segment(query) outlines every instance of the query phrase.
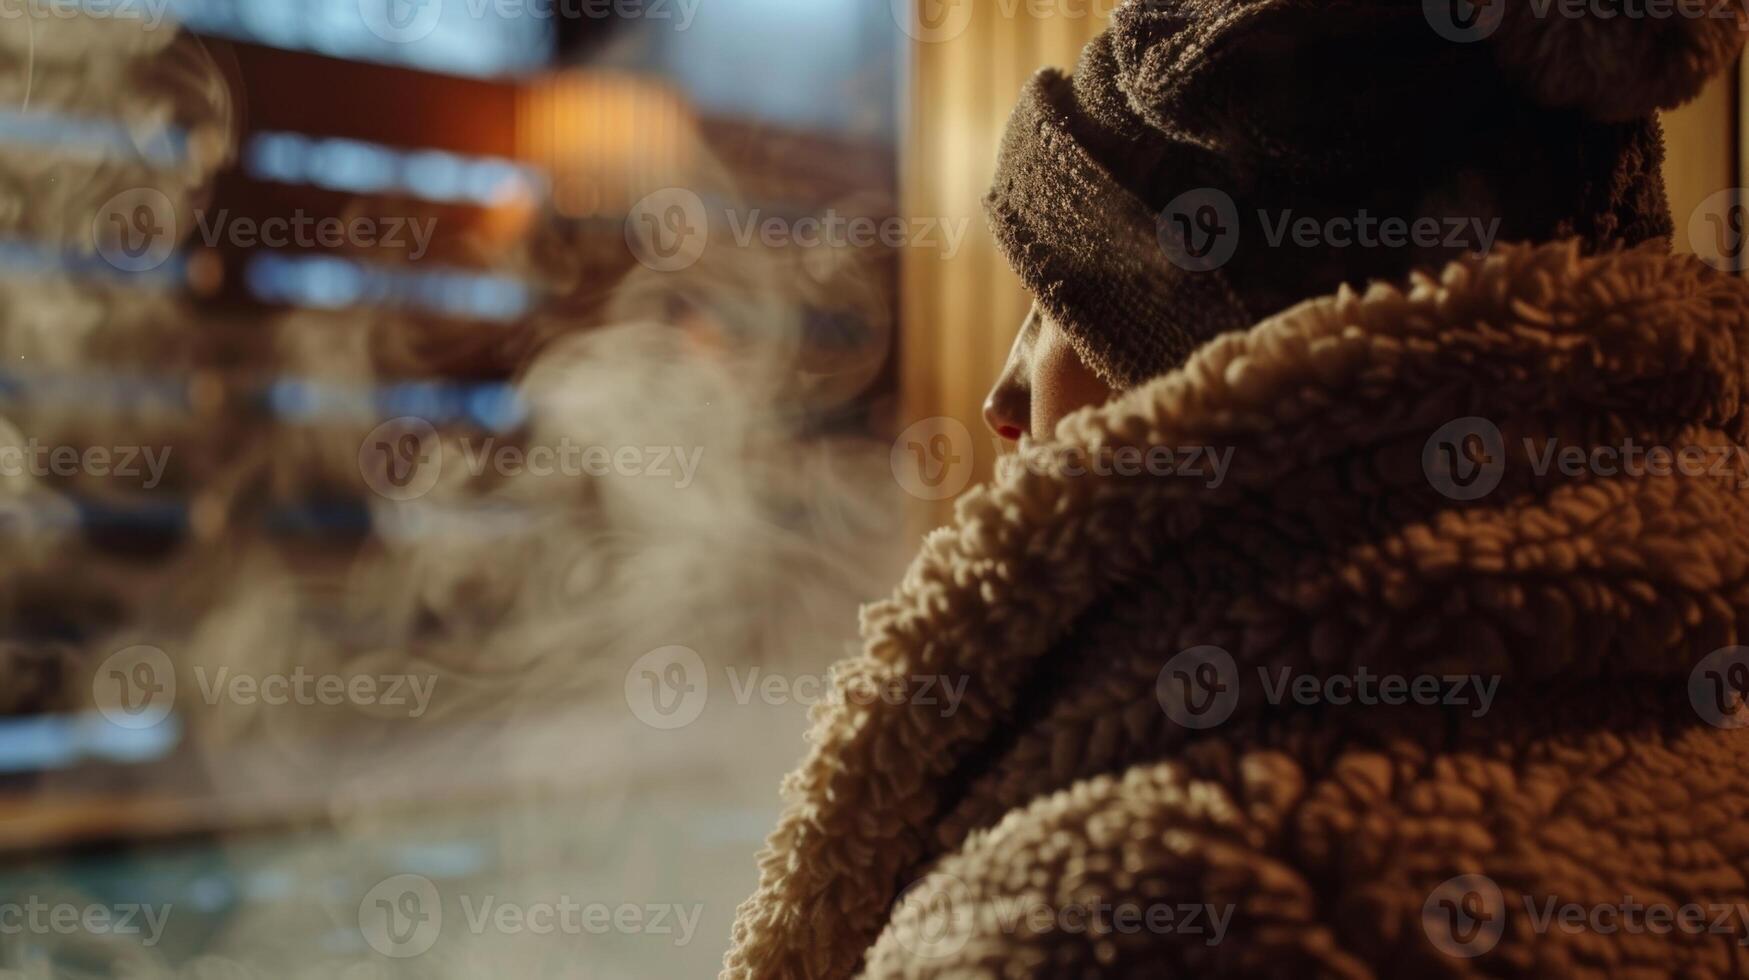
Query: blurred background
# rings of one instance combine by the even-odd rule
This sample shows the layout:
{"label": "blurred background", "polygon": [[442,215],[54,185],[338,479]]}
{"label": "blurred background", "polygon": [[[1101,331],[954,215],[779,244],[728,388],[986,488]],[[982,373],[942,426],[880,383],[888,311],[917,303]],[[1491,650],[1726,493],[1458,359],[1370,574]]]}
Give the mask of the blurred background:
{"label": "blurred background", "polygon": [[[1043,64],[1071,65],[1115,0],[496,0],[40,0],[0,8],[0,623],[0,977],[670,977],[714,975],[813,705],[828,697],[830,665],[854,649],[857,606],[889,592],[919,540],[997,459],[977,410],[1028,302],[990,242],[979,211],[1001,126],[1025,77]],[[1731,79],[1668,119],[1672,205],[1684,232],[1743,205],[1742,85]],[[1745,258],[1738,238],[1679,232],[1677,245],[1732,264]]]}

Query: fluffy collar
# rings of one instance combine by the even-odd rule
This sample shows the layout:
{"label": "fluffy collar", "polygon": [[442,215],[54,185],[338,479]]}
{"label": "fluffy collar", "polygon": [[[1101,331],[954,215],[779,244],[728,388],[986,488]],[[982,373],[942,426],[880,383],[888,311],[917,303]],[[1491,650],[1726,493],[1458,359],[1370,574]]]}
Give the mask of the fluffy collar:
{"label": "fluffy collar", "polygon": [[[1419,446],[1458,414],[1488,415],[1512,432],[1541,430],[1595,441],[1630,432],[1743,444],[1744,341],[1749,339],[1749,284],[1652,246],[1586,259],[1571,244],[1508,247],[1397,287],[1377,285],[1312,301],[1202,347],[1183,367],[1059,426],[1057,448],[1232,447],[1231,465],[1223,481],[1011,470],[961,499],[953,523],[930,536],[893,596],[863,610],[864,652],[840,666],[836,676],[846,690],[884,689],[916,676],[969,677],[960,708],[949,716],[875,698],[851,697],[815,709],[806,761],[783,783],[787,809],[762,856],[760,889],[741,908],[723,978],[846,977],[883,925],[901,878],[923,854],[947,774],[1010,717],[1018,690],[1037,659],[1046,654],[1098,597],[1152,567],[1173,544],[1247,500],[1332,461],[1368,458],[1380,446]],[[1640,574],[1670,576],[1703,593],[1749,577],[1749,556],[1722,549],[1704,560],[1661,569],[1645,555],[1627,556]],[[1507,513],[1518,495],[1546,493],[1544,476],[1523,476],[1475,506],[1406,490],[1429,529],[1476,506]],[[1688,670],[1673,653],[1661,667],[1652,652],[1646,670]]]}

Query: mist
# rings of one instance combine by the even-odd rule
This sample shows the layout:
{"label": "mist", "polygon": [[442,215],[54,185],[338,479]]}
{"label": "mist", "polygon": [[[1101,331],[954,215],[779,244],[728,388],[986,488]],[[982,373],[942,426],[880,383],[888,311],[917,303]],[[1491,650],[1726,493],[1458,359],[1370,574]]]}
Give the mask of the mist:
{"label": "mist", "polygon": [[[235,161],[246,100],[229,86],[222,57],[170,26],[39,16],[0,27],[0,98],[30,110],[127,121],[120,143],[0,150],[10,240],[48,243],[39,267],[0,282],[5,361],[0,446],[149,447],[163,464],[151,487],[115,475],[21,473],[0,478],[8,710],[63,716],[105,763],[36,773],[29,790],[46,807],[95,798],[140,801],[102,820],[134,845],[135,888],[86,888],[77,860],[52,855],[50,828],[20,828],[12,845],[43,835],[0,879],[7,900],[150,906],[159,929],[33,936],[0,956],[0,976],[86,976],[92,968],[144,977],[609,977],[710,975],[719,961],[736,904],[754,884],[753,852],[777,812],[777,779],[799,757],[807,708],[829,691],[828,666],[854,648],[857,606],[883,593],[906,559],[904,493],[891,477],[887,442],[817,421],[856,399],[890,354],[880,336],[827,365],[807,360],[804,309],[824,297],[890,320],[857,254],[808,260],[721,234],[685,269],[636,265],[605,283],[554,216],[537,213],[510,243],[487,241],[409,199],[393,214],[436,230],[405,262],[490,258],[490,270],[538,284],[533,312],[491,327],[455,323],[411,309],[341,307],[263,315],[218,312],[189,298],[209,275],[196,246],[216,175]],[[151,213],[156,194],[170,204],[179,245],[161,265],[140,272],[114,269],[104,219]],[[683,134],[685,171],[655,174],[640,196],[680,185],[731,214],[740,193],[695,132]],[[735,695],[750,670],[778,682]],[[171,895],[150,890],[167,876],[186,885]]]}

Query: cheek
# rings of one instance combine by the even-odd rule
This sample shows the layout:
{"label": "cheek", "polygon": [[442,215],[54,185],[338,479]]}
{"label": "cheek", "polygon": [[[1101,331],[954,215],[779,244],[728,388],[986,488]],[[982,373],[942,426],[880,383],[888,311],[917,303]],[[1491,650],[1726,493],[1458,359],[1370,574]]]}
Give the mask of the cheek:
{"label": "cheek", "polygon": [[1045,440],[1053,436],[1057,423],[1063,418],[1085,407],[1102,403],[1110,398],[1112,390],[1085,365],[1064,336],[1053,328],[1042,332],[1034,352],[1032,372],[1031,428],[1034,440]]}

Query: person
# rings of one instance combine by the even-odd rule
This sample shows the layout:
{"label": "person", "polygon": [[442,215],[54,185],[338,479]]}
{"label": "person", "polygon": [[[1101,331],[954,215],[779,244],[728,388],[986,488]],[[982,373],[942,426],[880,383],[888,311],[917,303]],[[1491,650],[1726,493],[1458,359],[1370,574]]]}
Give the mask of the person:
{"label": "person", "polygon": [[1129,0],[1068,76],[1048,69],[1028,83],[1004,139],[988,208],[997,242],[1037,302],[986,410],[1025,461],[965,495],[890,597],[864,610],[864,650],[834,672],[841,696],[816,714],[807,758],[783,785],[787,808],[760,859],[759,890],[741,906],[723,978],[1305,976],[1739,976],[1749,973],[1749,708],[1749,455],[1749,284],[1694,257],[1674,255],[1656,111],[1684,102],[1739,55],[1749,20],[1742,4],[1678,5],[1625,18],[1593,6],[1235,0]]}

